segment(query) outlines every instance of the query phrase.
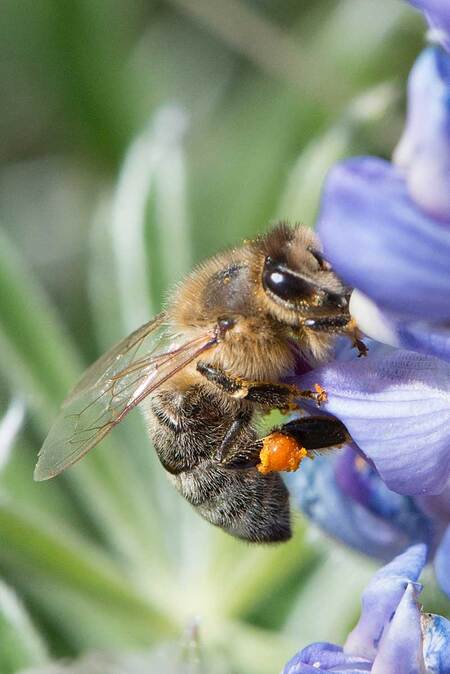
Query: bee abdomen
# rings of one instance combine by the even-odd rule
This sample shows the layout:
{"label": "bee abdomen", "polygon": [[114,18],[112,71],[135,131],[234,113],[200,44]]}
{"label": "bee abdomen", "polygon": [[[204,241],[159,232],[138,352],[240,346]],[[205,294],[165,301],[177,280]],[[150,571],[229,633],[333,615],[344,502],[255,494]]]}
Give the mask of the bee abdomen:
{"label": "bee abdomen", "polygon": [[[274,473],[263,476],[255,468],[242,470],[223,467],[214,457],[238,411],[239,401],[231,401],[224,404],[220,396],[207,394],[204,389],[193,387],[183,393],[176,391],[165,391],[153,397],[146,409],[150,435],[159,458],[174,485],[190,504],[208,521],[235,536],[251,542],[275,542],[288,540],[291,535],[290,514],[288,492],[279,475]],[[258,437],[250,422],[244,426],[235,441],[240,447],[252,443]]]}
{"label": "bee abdomen", "polygon": [[242,471],[226,469],[210,460],[192,470],[183,472],[171,478],[177,488],[205,519],[235,536],[250,542],[279,542],[287,540],[291,537],[291,529],[289,499],[287,490],[278,473],[262,476],[254,469]]}

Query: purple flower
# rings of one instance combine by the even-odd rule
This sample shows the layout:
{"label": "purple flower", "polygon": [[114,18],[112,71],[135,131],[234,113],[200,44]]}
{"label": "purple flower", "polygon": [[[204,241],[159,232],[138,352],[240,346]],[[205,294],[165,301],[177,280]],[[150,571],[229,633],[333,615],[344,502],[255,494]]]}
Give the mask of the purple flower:
{"label": "purple flower", "polygon": [[393,155],[393,160],[405,176],[408,192],[412,199],[431,216],[448,223],[450,218],[450,57],[438,47],[428,47],[418,58],[410,74],[408,85],[408,109],[406,125],[401,139]]}
{"label": "purple flower", "polygon": [[390,490],[409,496],[439,495],[449,486],[450,473],[450,57],[436,47],[424,51],[411,74],[408,124],[396,154],[398,165],[373,157],[354,158],[337,165],[330,173],[325,187],[318,227],[328,258],[345,281],[357,289],[352,296],[350,309],[361,329],[375,339],[398,348],[372,345],[366,359],[341,354],[338,360],[300,378],[301,387],[320,383],[328,393],[328,402],[324,409],[344,421],[361,454],[370,462]]}
{"label": "purple flower", "polygon": [[362,330],[374,338],[388,343],[450,360],[450,151],[450,57],[437,47],[429,47],[419,58],[412,71],[409,84],[408,122],[394,156],[395,163],[371,157],[354,158],[338,165],[331,171],[326,183],[318,226],[328,257],[342,277],[359,291],[352,298],[351,310]]}
{"label": "purple flower", "polygon": [[431,559],[434,555],[435,573],[442,588],[450,597],[450,485],[439,496],[417,497],[404,496],[389,490],[371,464],[363,459],[356,449],[349,446],[340,453],[331,456],[318,456],[312,461],[303,462],[301,470],[287,475],[285,479],[293,500],[309,519],[328,534],[361,552],[386,562],[412,545],[419,543],[426,544]]}
{"label": "purple flower", "polygon": [[412,5],[424,13],[432,31],[432,37],[439,42],[450,51],[450,5],[447,0],[408,0]]}
{"label": "purple flower", "polygon": [[352,438],[362,453],[374,466],[382,479],[391,490],[404,495],[429,495],[442,493],[450,478],[450,364],[429,356],[381,345],[370,345],[367,358],[348,357],[348,350],[338,354],[338,359],[295,378],[296,385],[307,389],[319,384],[327,391],[328,399],[323,406],[323,411],[339,418],[346,426]]}
{"label": "purple flower", "polygon": [[377,572],[363,593],[361,618],[342,648],[325,642],[312,644],[293,657],[283,670],[283,674],[315,674],[323,672],[333,672],[337,674],[361,674],[366,671],[375,674],[444,674],[450,670],[450,622],[441,616],[422,615],[417,600],[422,587],[417,582],[426,560],[426,545],[415,545]]}
{"label": "purple flower", "polygon": [[348,344],[339,345],[335,360],[312,371],[291,377],[300,388],[310,388],[319,383],[327,392],[328,398],[320,412],[342,419],[355,443],[343,452],[316,458],[311,462],[303,462],[300,471],[285,478],[295,501],[308,517],[332,536],[365,553],[386,561],[413,543],[426,543],[432,558],[436,552],[435,569],[439,583],[450,597],[450,534],[445,532],[450,530],[450,364],[436,358],[371,342],[367,358],[358,358]]}

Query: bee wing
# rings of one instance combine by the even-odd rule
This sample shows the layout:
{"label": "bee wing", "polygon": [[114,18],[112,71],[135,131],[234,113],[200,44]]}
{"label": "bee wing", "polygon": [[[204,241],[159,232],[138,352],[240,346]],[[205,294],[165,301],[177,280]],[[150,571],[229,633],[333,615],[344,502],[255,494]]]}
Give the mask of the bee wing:
{"label": "bee wing", "polygon": [[34,480],[45,480],[55,476],[76,462],[95,446],[137,405],[149,394],[205,351],[216,344],[217,338],[212,331],[181,345],[167,335],[164,324],[165,314],[160,314],[153,320],[139,328],[98,359],[86,372],[65,401],[40,451],[34,475]]}

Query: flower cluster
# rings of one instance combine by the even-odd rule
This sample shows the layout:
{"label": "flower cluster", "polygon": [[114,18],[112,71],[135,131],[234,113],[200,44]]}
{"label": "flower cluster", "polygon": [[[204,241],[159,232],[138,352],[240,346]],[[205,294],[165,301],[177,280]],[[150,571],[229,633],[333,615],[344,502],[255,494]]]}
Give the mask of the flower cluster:
{"label": "flower cluster", "polygon": [[325,252],[338,274],[355,289],[351,301],[351,312],[363,332],[373,339],[366,358],[357,358],[350,348],[338,348],[336,360],[297,379],[303,389],[318,383],[329,393],[324,411],[343,420],[355,443],[332,460],[318,458],[287,479],[295,501],[320,527],[348,544],[385,561],[414,543],[426,543],[429,558],[434,560],[439,585],[450,595],[450,53],[450,2],[415,0],[412,4],[424,11],[440,44],[427,47],[415,63],[409,79],[407,124],[391,163],[375,157],[359,157],[344,161],[332,168],[325,185],[318,226]]}
{"label": "flower cluster", "polygon": [[282,674],[317,674],[328,672],[343,674],[362,674],[367,671],[376,674],[444,674],[450,671],[450,621],[440,616],[421,613],[417,598],[422,588],[418,580],[426,559],[426,546],[416,544],[376,573],[363,594],[361,615],[358,623],[347,639],[343,648],[324,642],[312,644],[294,656],[286,666]]}

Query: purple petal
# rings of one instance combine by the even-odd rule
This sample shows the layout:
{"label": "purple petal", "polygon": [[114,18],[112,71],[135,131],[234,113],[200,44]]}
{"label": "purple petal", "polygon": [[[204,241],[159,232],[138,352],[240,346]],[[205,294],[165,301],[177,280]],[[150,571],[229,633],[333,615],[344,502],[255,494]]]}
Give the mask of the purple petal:
{"label": "purple petal", "polygon": [[319,674],[332,671],[335,674],[359,674],[370,672],[372,663],[366,659],[347,655],[343,653],[342,648],[326,642],[321,642],[312,644],[301,651],[290,660],[283,670],[283,674]]}
{"label": "purple petal", "polygon": [[[365,554],[384,561],[398,554],[413,542],[418,541],[423,534],[423,527],[418,527],[418,531],[413,531],[414,517],[407,526],[399,527],[388,519],[376,515],[343,491],[336,480],[335,466],[341,457],[318,456],[312,461],[305,461],[298,472],[285,474],[284,479],[296,505],[304,512],[307,517],[329,535],[343,542],[347,545]],[[407,497],[399,497],[407,500]]]}
{"label": "purple petal", "polygon": [[396,609],[392,619],[384,631],[372,669],[372,674],[427,674],[423,659],[421,626],[420,621],[420,610],[416,600],[417,592],[413,583],[408,585]]}
{"label": "purple petal", "polygon": [[450,475],[450,365],[437,359],[412,352],[386,348],[370,350],[368,357],[348,362],[333,361],[297,379],[296,383],[303,388],[313,388],[318,382],[328,394],[328,401],[322,408],[343,421],[355,442],[375,466],[380,475],[389,488],[401,494],[438,494],[443,490]]}
{"label": "purple petal", "polygon": [[371,659],[375,658],[385,628],[389,623],[409,584],[417,580],[425,563],[427,551],[426,546],[420,544],[411,547],[377,572],[362,595],[362,610],[360,619],[357,625],[348,637],[343,650],[349,654],[362,656]]}
{"label": "purple petal", "polygon": [[448,221],[450,217],[450,56],[437,47],[429,47],[419,56],[410,74],[408,90],[408,113],[406,126],[401,140],[394,153],[394,161],[401,169],[405,176],[409,193],[413,200],[433,217]]}
{"label": "purple petal", "polygon": [[399,343],[403,348],[429,354],[450,362],[450,328],[430,325],[424,322],[400,322],[397,328],[397,332]]}
{"label": "purple petal", "polygon": [[446,594],[450,597],[450,525],[449,525],[437,551],[434,564],[435,566],[435,573],[440,586]]}
{"label": "purple petal", "polygon": [[[431,548],[437,535],[436,526],[433,520],[425,515],[423,511],[418,508],[413,498],[401,495],[388,489],[374,468],[352,450],[348,448],[343,455],[338,456],[335,463],[336,467],[336,480],[341,489],[355,501],[359,502],[373,515],[389,522],[392,528],[398,531],[398,542],[403,544],[401,548],[397,548],[396,555],[406,547],[404,543],[405,534],[409,545],[420,542],[425,543]],[[392,559],[392,555],[380,554],[383,559]]]}
{"label": "purple petal", "polygon": [[441,43],[446,49],[450,51],[450,6],[447,0],[408,0],[411,5],[424,12],[431,29],[433,30],[435,39]]}
{"label": "purple petal", "polygon": [[377,571],[371,582],[377,583],[380,579],[397,578],[402,575],[411,582],[416,582],[420,576],[422,570],[426,563],[427,549],[424,544],[418,544],[411,547],[400,555],[399,555],[386,565]]}
{"label": "purple petal", "polygon": [[450,362],[450,327],[445,327],[425,321],[413,321],[396,318],[392,313],[380,310],[375,303],[358,290],[353,290],[350,301],[350,311],[358,326],[365,335],[389,345],[419,352],[434,356]]}
{"label": "purple petal", "polygon": [[450,621],[443,617],[430,614],[422,615],[423,649],[424,658],[426,667],[429,674],[448,674],[450,671]]}
{"label": "purple petal", "polygon": [[450,522],[450,481],[449,481],[442,492],[438,495],[434,496],[428,496],[416,497],[416,501],[419,505],[422,511],[429,517],[433,518],[437,522],[441,522],[444,526],[444,530]]}
{"label": "purple petal", "polygon": [[393,165],[383,160],[369,157],[360,157],[337,164],[331,171],[326,182],[318,227],[327,256],[343,279],[352,286],[360,289],[381,307],[399,314],[417,318],[442,321],[450,319],[450,223],[444,224],[425,215],[413,202],[407,193],[405,182]]}

